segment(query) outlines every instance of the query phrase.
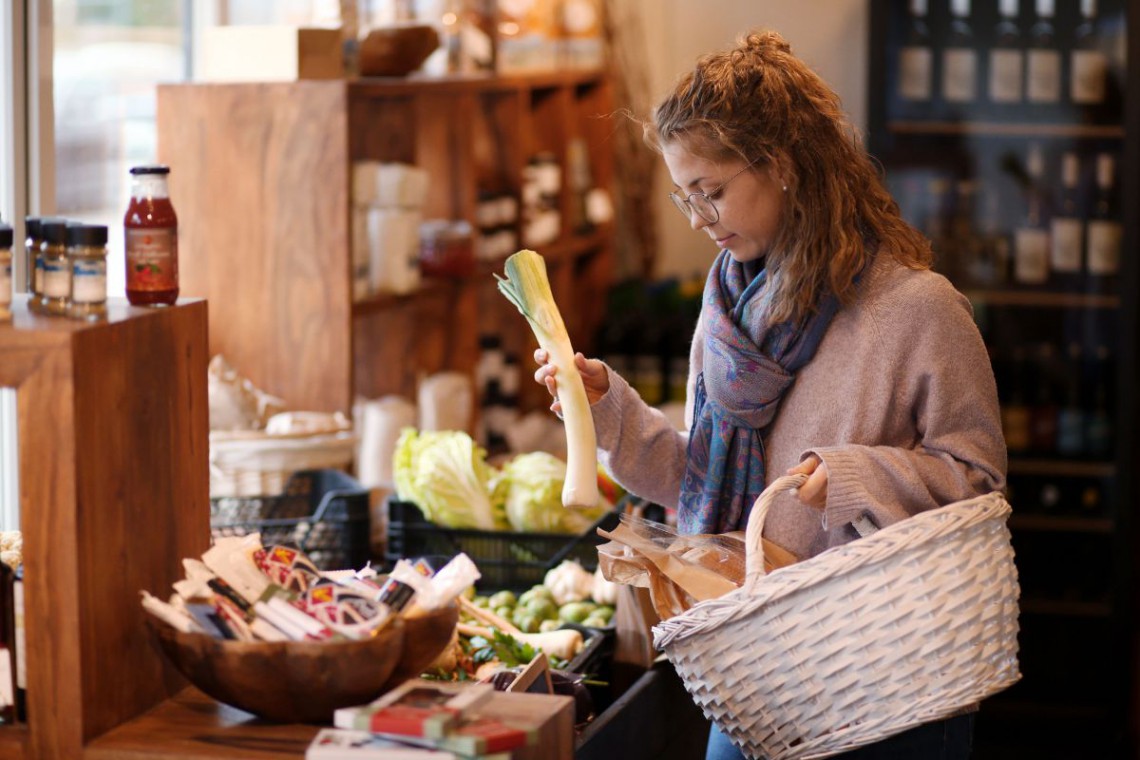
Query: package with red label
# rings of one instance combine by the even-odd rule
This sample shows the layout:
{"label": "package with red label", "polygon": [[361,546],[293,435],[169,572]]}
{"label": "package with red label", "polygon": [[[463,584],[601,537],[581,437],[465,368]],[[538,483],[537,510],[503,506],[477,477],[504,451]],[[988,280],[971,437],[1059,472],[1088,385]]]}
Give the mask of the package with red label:
{"label": "package with red label", "polygon": [[321,580],[307,589],[301,596],[297,603],[301,610],[338,633],[354,639],[368,638],[392,617],[393,611],[385,604],[365,597],[352,588],[327,580]]}
{"label": "package with red label", "polygon": [[302,593],[322,578],[320,572],[311,560],[298,549],[281,545],[274,545],[256,553],[255,559],[259,567],[272,582],[289,590]]}

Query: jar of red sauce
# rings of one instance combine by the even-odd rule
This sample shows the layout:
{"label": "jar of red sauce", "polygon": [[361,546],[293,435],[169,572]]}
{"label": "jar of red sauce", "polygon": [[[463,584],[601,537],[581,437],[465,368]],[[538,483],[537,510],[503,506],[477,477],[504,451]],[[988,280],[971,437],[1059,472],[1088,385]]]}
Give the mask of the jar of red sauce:
{"label": "jar of red sauce", "polygon": [[175,302],[179,293],[178,266],[178,223],[175,211],[169,197],[168,183],[169,167],[161,165],[131,167],[131,199],[124,220],[126,273],[126,294],[130,303],[136,305],[169,305]]}

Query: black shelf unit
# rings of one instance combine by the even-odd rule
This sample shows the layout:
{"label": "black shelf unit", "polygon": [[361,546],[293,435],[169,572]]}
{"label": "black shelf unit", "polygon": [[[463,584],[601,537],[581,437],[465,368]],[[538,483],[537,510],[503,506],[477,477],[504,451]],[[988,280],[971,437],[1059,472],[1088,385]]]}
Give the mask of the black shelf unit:
{"label": "black shelf unit", "polygon": [[[1103,344],[1112,357],[1099,367],[1115,390],[1108,412],[1116,425],[1110,448],[1093,453],[1045,451],[1013,441],[1009,470],[1012,530],[1022,586],[1021,643],[1022,682],[985,702],[978,717],[974,758],[1138,757],[1137,722],[1140,718],[1136,569],[1140,458],[1137,441],[1140,338],[1136,303],[1140,287],[1140,0],[1098,0],[1101,23],[1118,43],[1106,52],[1109,86],[1102,106],[1067,105],[1067,88],[1055,105],[995,103],[987,88],[999,3],[974,0],[968,21],[974,32],[975,98],[967,102],[949,102],[941,93],[951,12],[951,0],[925,2],[930,90],[928,99],[902,97],[902,52],[910,43],[910,0],[871,0],[868,143],[907,219],[933,238],[939,268],[969,297],[992,354],[1004,410],[1013,408],[1013,355],[1047,341],[1053,344],[1051,376],[1062,396],[1077,377],[1087,382],[1089,357]],[[1035,149],[1043,156],[1049,181],[1036,187],[1056,191],[1064,152],[1079,154],[1081,194],[1095,183],[1095,155],[1114,155],[1121,237],[1119,270],[1113,278],[1090,276],[1084,259],[1080,275],[1051,276],[1042,284],[1025,284],[1010,277],[1012,265],[997,254],[1015,251],[1014,230],[1027,213],[1026,155]],[[1055,43],[1067,78],[1080,19],[1080,0],[1056,0]],[[952,234],[956,218],[990,236],[984,247],[969,248],[969,237]],[[1037,15],[1035,0],[1019,0],[1017,22],[1025,33]],[[1082,361],[1065,362],[1071,342],[1083,348]],[[957,214],[953,201],[974,198],[972,212]],[[1045,372],[1022,369],[1019,376],[1038,382]]]}

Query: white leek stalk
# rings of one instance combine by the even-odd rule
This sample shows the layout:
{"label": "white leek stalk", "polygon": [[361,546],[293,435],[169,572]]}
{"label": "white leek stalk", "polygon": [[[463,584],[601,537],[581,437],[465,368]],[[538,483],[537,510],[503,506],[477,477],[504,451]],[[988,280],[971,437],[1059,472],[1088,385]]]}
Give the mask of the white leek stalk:
{"label": "white leek stalk", "polygon": [[563,507],[592,508],[598,506],[596,435],[585,387],[574,361],[574,351],[550,287],[544,259],[532,250],[520,250],[505,261],[506,278],[496,276],[500,291],[514,304],[527,320],[540,345],[548,354],[549,362],[557,368],[556,379],[567,441],[567,471],[562,493]]}

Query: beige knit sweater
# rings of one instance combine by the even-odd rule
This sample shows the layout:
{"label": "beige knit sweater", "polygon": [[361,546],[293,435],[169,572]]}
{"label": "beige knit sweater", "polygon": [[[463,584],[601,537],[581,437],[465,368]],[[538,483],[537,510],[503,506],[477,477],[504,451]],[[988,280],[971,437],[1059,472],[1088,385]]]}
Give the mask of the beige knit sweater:
{"label": "beige knit sweater", "polygon": [[[837,313],[811,362],[799,372],[765,441],[768,483],[814,451],[826,464],[830,473],[825,514],[784,494],[773,504],[763,535],[804,558],[856,537],[850,522],[864,514],[881,528],[912,514],[1004,487],[1007,460],[994,379],[985,345],[973,321],[970,304],[941,274],[907,269],[883,254],[873,261],[860,280],[856,302]],[[663,414],[644,403],[627,382],[610,370],[610,390],[592,407],[601,459],[624,487],[641,497],[676,508],[685,465],[687,436],[674,430]],[[687,418],[691,419],[692,387],[702,367],[703,327],[698,323],[691,350]]]}

